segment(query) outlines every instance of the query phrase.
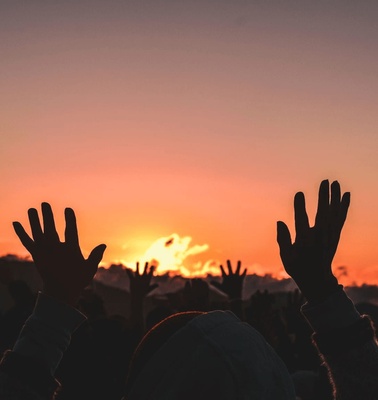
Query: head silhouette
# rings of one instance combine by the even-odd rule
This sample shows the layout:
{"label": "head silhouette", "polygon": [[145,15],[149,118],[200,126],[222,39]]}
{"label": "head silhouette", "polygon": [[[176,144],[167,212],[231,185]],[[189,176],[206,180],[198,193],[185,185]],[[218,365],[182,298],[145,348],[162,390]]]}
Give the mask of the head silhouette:
{"label": "head silhouette", "polygon": [[240,399],[262,400],[295,399],[293,384],[286,368],[281,360],[265,340],[254,328],[242,322],[232,312],[214,311],[209,313],[193,312],[178,313],[165,319],[149,331],[142,340],[135,353],[131,364],[128,378],[126,399],[162,399],[166,400],[181,399]]}

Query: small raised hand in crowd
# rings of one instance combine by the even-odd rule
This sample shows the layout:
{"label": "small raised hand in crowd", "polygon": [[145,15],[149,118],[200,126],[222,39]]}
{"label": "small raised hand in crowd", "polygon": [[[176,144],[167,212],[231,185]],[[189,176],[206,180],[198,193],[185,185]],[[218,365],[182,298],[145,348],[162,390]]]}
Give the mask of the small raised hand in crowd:
{"label": "small raised hand in crowd", "polygon": [[144,298],[151,292],[159,286],[157,283],[151,284],[152,279],[155,268],[152,264],[150,267],[148,262],[145,262],[144,268],[142,273],[140,273],[139,262],[136,262],[136,270],[134,271],[128,267],[126,270],[130,283],[130,295],[133,297]]}
{"label": "small raised hand in crowd", "polygon": [[140,270],[138,261],[136,264],[136,270],[134,271],[129,268],[125,269],[129,278],[130,286],[130,321],[134,331],[137,342],[142,336],[145,330],[144,309],[144,300],[149,293],[156,289],[159,285],[156,283],[151,283],[155,269],[155,267],[146,262],[142,274]]}
{"label": "small raised hand in crowd", "polygon": [[244,280],[246,276],[247,272],[247,268],[241,271],[241,261],[238,261],[235,269],[233,272],[231,261],[227,259],[227,273],[222,265],[220,265],[221,277],[221,282],[214,280],[210,283],[227,295],[230,302],[230,308],[239,318],[244,319],[242,303],[242,297]]}

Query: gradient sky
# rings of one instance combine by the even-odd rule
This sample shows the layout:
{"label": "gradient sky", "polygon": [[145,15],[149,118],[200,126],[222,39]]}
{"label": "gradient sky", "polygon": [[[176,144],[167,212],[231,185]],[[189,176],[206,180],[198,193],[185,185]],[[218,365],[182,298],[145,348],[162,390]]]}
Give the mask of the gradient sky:
{"label": "gradient sky", "polygon": [[46,201],[51,202],[62,233],[64,206],[73,207],[77,214],[84,254],[101,242],[109,245],[103,262],[136,261],[159,238],[175,237],[183,245],[177,256],[188,271],[203,271],[211,262],[241,259],[250,272],[281,274],[282,270],[275,238],[275,223],[281,218],[293,228],[292,200],[296,191],[305,191],[311,220],[314,214],[319,183],[322,179],[339,180],[343,191],[352,191],[351,207],[334,265],[348,267],[350,281],[378,284],[378,51],[378,3],[374,1],[245,1],[233,0],[63,1],[59,2],[4,0],[0,2],[0,163],[1,178],[0,213],[0,254],[13,253],[26,255],[11,227],[14,220],[27,224],[27,209]]}

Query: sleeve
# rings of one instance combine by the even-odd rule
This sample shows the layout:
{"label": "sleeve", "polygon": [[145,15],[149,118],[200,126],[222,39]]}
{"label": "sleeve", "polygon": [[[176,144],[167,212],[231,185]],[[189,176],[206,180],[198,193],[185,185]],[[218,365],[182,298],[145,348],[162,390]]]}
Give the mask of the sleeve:
{"label": "sleeve", "polygon": [[46,295],[39,293],[35,307],[32,314],[26,321],[14,346],[13,350],[5,353],[0,363],[0,398],[6,400],[19,400],[23,399],[38,400],[50,400],[61,385],[54,378],[55,371],[62,357],[70,342],[71,336],[75,329],[87,318],[77,310]]}
{"label": "sleeve", "polygon": [[314,331],[312,338],[313,342],[326,365],[334,392],[334,400],[345,400],[360,399],[369,400],[378,399],[378,347],[373,325],[369,316],[365,315],[361,316],[357,311],[352,302],[341,287],[323,302],[316,304],[305,304],[302,308],[302,313]]}

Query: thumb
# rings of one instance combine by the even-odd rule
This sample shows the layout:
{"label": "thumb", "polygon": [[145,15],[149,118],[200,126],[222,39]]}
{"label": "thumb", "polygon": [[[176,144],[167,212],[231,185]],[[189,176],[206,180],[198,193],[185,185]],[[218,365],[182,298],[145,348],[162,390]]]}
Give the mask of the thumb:
{"label": "thumb", "polygon": [[285,248],[290,246],[292,244],[291,239],[290,231],[285,223],[281,221],[277,221],[277,241],[281,249],[285,247]]}
{"label": "thumb", "polygon": [[279,247],[280,251],[280,255],[283,263],[285,267],[285,264],[289,256],[292,246],[292,242],[290,232],[286,224],[281,221],[277,221],[277,240]]}
{"label": "thumb", "polygon": [[105,244],[101,244],[97,246],[91,251],[91,252],[87,260],[90,264],[96,266],[96,269],[102,259],[106,246]]}

